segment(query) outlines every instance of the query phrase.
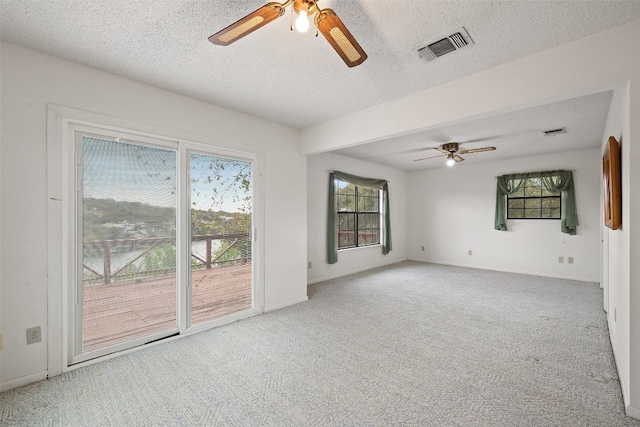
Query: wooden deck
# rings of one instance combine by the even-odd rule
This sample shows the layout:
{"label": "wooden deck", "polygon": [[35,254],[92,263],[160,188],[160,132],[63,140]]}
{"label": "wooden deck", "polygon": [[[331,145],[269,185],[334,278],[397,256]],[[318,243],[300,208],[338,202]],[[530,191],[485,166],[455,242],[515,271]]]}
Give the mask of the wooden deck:
{"label": "wooden deck", "polygon": [[[133,280],[108,284],[90,285],[84,287],[83,324],[83,351],[85,352],[121,343],[152,334],[176,328],[176,276],[162,276],[154,278]],[[239,311],[252,308],[251,264],[239,265],[192,271],[192,310],[191,323],[194,324],[217,318]]]}

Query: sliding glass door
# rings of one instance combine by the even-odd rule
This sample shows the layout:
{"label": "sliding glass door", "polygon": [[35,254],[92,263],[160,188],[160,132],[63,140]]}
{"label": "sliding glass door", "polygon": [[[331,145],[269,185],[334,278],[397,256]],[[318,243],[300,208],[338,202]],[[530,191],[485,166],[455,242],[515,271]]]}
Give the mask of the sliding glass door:
{"label": "sliding glass door", "polygon": [[252,240],[253,160],[220,155],[183,144],[132,136],[126,138],[81,132],[76,132],[76,195],[75,284],[72,290],[71,342],[72,364],[136,346],[184,332],[194,325],[202,325],[234,314],[251,311],[254,307],[253,254]]}

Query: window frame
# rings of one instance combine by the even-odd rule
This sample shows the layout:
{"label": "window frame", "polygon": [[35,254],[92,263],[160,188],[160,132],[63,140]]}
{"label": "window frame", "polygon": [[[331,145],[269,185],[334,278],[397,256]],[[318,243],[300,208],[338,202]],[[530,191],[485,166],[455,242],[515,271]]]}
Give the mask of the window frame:
{"label": "window frame", "polygon": [[[514,196],[511,194],[506,194],[506,219],[511,220],[562,220],[562,192],[556,192],[556,195],[542,195],[542,192],[553,193],[535,184],[533,180],[537,177],[527,177],[518,192],[522,191],[522,195]],[[553,217],[545,217],[541,215],[544,210],[542,206],[543,201],[551,199],[558,200],[558,215]],[[540,189],[541,196],[526,195],[526,190],[533,187]],[[512,208],[509,206],[511,200],[523,200],[523,208]],[[527,208],[526,203],[531,200],[538,200],[540,208]],[[522,211],[525,216],[519,217],[511,216],[512,210]],[[527,210],[532,211],[539,211],[539,215],[534,217],[528,217],[526,214]],[[527,184],[531,182],[533,185],[529,186]]]}
{"label": "window frame", "polygon": [[[382,219],[382,189],[370,188],[349,183],[337,178],[335,179],[336,197],[336,230],[338,234],[337,242],[337,250],[341,251],[381,245],[383,228]],[[367,215],[375,215],[377,227],[373,228],[370,227],[362,230],[377,230],[377,235],[376,242],[370,243],[360,243],[360,237],[361,227],[360,229],[361,218]],[[341,246],[340,232],[344,230],[340,226],[341,222],[340,218],[349,215],[353,215],[353,228],[346,231],[354,231],[354,245]],[[341,209],[340,202],[340,193],[341,185],[337,183],[346,184],[341,188],[354,187],[353,199],[354,210]],[[376,210],[359,210],[360,198],[375,198],[359,194],[361,190],[368,190],[376,193]]]}

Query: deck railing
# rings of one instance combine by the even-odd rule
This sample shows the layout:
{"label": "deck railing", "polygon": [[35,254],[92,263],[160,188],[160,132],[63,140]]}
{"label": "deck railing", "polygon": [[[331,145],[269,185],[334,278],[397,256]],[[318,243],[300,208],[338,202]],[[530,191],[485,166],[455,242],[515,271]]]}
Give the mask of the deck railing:
{"label": "deck railing", "polygon": [[[103,259],[103,273],[99,272],[84,263],[82,268],[89,273],[84,275],[83,280],[84,284],[95,284],[100,283],[107,284],[117,281],[138,279],[172,273],[176,271],[175,263],[169,263],[165,265],[160,265],[155,269],[138,270],[135,266],[136,262],[142,259],[155,249],[167,243],[175,247],[176,237],[161,237],[159,238],[119,239],[83,242],[83,249],[92,251],[101,250]],[[204,257],[191,253],[191,269],[209,269],[224,265],[246,263],[251,259],[250,233],[235,233],[233,234],[207,235],[192,235],[191,242],[206,241],[206,252]],[[128,252],[134,249],[143,251],[112,272],[112,263],[111,254],[115,252]],[[212,241],[224,241],[228,243],[224,250],[214,253]],[[231,258],[227,255],[232,248],[238,249],[238,256]]]}

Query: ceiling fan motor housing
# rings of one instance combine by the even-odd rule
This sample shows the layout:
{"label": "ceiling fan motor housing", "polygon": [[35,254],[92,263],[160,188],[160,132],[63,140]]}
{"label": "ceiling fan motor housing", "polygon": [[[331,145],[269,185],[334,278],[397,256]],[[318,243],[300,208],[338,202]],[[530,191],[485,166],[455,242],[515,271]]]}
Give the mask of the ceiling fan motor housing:
{"label": "ceiling fan motor housing", "polygon": [[315,0],[295,0],[293,3],[293,8],[295,12],[299,14],[301,12],[307,12],[308,15],[311,15],[315,11],[317,7],[316,2]]}
{"label": "ceiling fan motor housing", "polygon": [[442,150],[447,151],[451,153],[455,153],[457,152],[459,148],[459,144],[457,143],[447,143],[442,145]]}

